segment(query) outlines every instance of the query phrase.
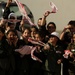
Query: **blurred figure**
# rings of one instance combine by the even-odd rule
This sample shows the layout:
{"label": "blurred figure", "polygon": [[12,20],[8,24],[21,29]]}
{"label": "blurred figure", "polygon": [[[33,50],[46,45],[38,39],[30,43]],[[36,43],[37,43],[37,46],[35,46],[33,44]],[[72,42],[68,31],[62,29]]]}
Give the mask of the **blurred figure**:
{"label": "blurred figure", "polygon": [[46,75],[61,75],[61,64],[62,60],[63,48],[60,44],[59,33],[55,32],[52,32],[49,39],[47,44],[44,46],[44,50],[45,50],[47,56],[46,67],[47,70]]}
{"label": "blurred figure", "polygon": [[15,67],[14,74],[15,75],[19,75],[20,74],[20,70],[21,66],[20,67],[21,63],[21,54],[15,51],[15,49],[19,49],[23,47],[24,46],[24,42],[22,40],[18,39],[18,36],[16,30],[9,30],[6,35],[7,37],[7,41],[12,50],[13,51],[11,51],[14,56]]}
{"label": "blurred figure", "polygon": [[[61,39],[62,43],[65,43],[61,46],[63,46],[64,50],[66,50],[69,43],[71,43],[72,40],[71,39],[73,35],[73,34],[75,31],[75,20],[70,20],[72,21],[69,21],[68,25],[65,27],[60,35],[60,41]],[[63,74],[65,75],[69,75],[68,68],[69,70],[69,60],[64,58],[63,61]]]}
{"label": "blurred figure", "polygon": [[74,20],[70,20],[72,21],[69,21],[68,25],[65,27],[60,35],[60,39],[65,43],[66,46],[65,47],[66,50],[68,43],[72,42],[71,41],[71,36],[72,38],[74,31],[75,33],[75,21]]}
{"label": "blurred figure", "polygon": [[[44,66],[45,64],[46,56],[44,52],[42,50],[43,46],[39,45],[35,45],[37,44],[33,45],[37,48],[34,53],[35,56],[39,58],[42,62],[35,60],[34,61],[32,65],[31,71],[31,75],[44,75],[45,70]],[[35,35],[35,38],[33,38],[37,41],[41,41],[44,42],[44,37],[42,33],[41,32],[37,32]]]}
{"label": "blurred figure", "polygon": [[15,66],[14,55],[13,57],[12,49],[8,43],[5,37],[5,30],[4,29],[0,27],[0,75],[14,75]]}
{"label": "blurred figure", "polygon": [[43,16],[42,18],[39,18],[37,23],[39,31],[42,31],[43,32],[46,39],[45,38],[46,42],[47,42],[50,34],[55,31],[56,31],[56,26],[54,22],[50,22],[47,24],[46,18],[51,14],[50,11],[46,11]]}
{"label": "blurred figure", "polygon": [[69,58],[69,74],[71,75],[75,75],[75,70],[74,72],[75,68],[75,33],[73,33],[73,35],[71,43],[69,43],[67,49],[71,51],[73,53],[70,54],[68,60]]}
{"label": "blurred figure", "polygon": [[[33,62],[32,57],[31,59],[31,54],[29,54],[27,55],[21,56],[21,61],[20,68],[19,75],[30,75],[31,70]],[[23,30],[21,39],[23,42],[22,43],[24,47],[25,45],[28,46],[33,46],[32,43],[31,44],[28,40],[29,37],[31,37],[31,32],[30,28],[24,28],[24,32]]]}
{"label": "blurred figure", "polygon": [[[12,30],[16,29],[16,25],[17,21],[16,23],[17,17],[14,12],[15,11],[10,11],[10,5],[12,2],[12,0],[7,0],[6,8],[4,9],[3,18],[6,22],[7,22],[5,26],[6,28],[5,32],[7,33],[8,30]],[[20,38],[21,34],[21,32],[17,30],[16,30],[18,34],[18,38]]]}

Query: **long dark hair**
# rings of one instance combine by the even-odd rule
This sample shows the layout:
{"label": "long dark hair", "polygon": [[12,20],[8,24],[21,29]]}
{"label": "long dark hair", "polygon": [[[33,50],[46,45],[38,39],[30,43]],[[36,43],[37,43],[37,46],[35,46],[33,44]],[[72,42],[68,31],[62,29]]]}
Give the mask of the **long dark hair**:
{"label": "long dark hair", "polygon": [[6,39],[5,33],[5,29],[1,27],[0,26],[0,30],[4,35],[2,39],[2,40]]}

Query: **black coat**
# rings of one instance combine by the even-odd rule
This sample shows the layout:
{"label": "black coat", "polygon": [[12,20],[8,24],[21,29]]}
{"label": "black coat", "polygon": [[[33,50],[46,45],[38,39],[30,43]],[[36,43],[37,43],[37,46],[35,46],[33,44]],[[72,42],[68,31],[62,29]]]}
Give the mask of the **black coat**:
{"label": "black coat", "polygon": [[63,49],[61,46],[57,45],[54,47],[53,45],[49,44],[50,46],[50,50],[46,51],[47,56],[47,60],[46,67],[49,71],[51,73],[57,73],[57,75],[60,75],[61,68],[61,64],[59,64],[56,62],[60,59],[62,59]]}
{"label": "black coat", "polygon": [[2,40],[1,42],[0,40],[0,68],[7,70],[9,70],[11,66],[12,70],[16,69],[15,68],[14,58],[11,47],[9,45],[6,40]]}

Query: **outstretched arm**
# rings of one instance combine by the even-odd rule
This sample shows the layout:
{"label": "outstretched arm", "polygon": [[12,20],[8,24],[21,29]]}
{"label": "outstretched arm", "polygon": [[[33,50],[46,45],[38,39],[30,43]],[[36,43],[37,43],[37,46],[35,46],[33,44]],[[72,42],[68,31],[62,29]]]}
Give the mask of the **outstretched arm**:
{"label": "outstretched arm", "polygon": [[6,8],[7,7],[9,7],[10,3],[13,1],[11,0],[7,0]]}
{"label": "outstretched arm", "polygon": [[50,11],[46,11],[43,16],[42,18],[41,25],[41,26],[45,25],[46,19],[48,15],[49,17]]}

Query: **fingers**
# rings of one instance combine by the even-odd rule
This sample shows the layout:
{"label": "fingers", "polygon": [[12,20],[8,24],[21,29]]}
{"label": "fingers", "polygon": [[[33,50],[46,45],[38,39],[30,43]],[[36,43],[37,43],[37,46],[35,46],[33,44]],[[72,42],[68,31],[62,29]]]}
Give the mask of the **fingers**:
{"label": "fingers", "polygon": [[44,14],[45,17],[47,17],[50,13],[51,12],[47,10]]}
{"label": "fingers", "polygon": [[50,47],[47,43],[44,47],[44,50],[49,50],[50,48]]}

